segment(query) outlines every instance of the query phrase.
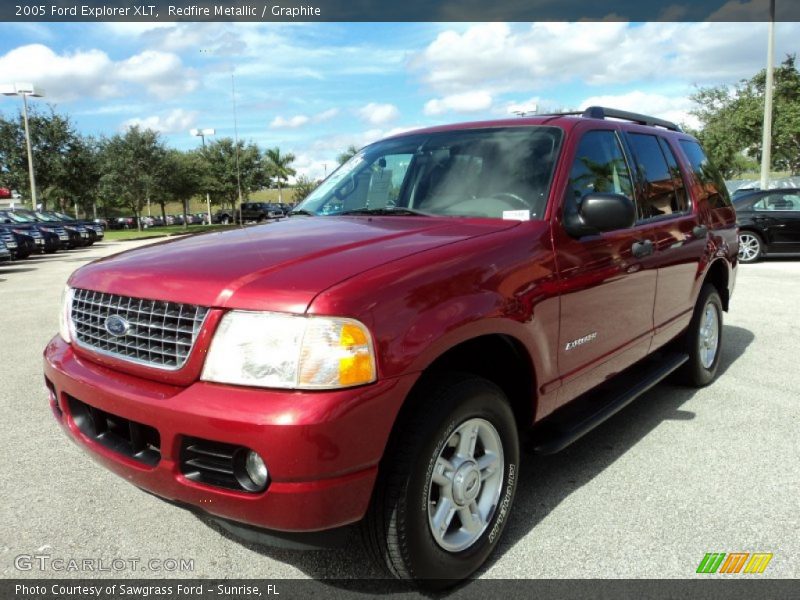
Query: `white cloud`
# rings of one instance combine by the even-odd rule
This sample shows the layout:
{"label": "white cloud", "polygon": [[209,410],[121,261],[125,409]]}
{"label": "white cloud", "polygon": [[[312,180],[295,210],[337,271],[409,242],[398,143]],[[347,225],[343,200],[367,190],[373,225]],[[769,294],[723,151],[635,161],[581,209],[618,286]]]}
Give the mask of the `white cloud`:
{"label": "white cloud", "polygon": [[[597,22],[519,24],[487,23],[472,25],[462,31],[450,30],[442,32],[409,62],[409,67],[419,74],[426,87],[444,95],[464,93],[478,88],[494,95],[502,93],[539,92],[543,88],[574,82],[602,86],[663,81],[667,78],[687,83],[695,81],[705,85],[730,82],[750,76],[763,67],[766,44],[766,23],[721,23],[661,22],[640,24]],[[800,35],[800,22],[776,24],[776,57],[797,51],[795,41]]]}
{"label": "white cloud", "polygon": [[665,119],[679,124],[683,123],[695,128],[699,127],[699,123],[695,117],[689,114],[693,104],[689,97],[684,95],[667,95],[635,91],[624,94],[594,96],[586,99],[580,104],[580,111],[589,106],[602,106],[646,114],[652,116]]}
{"label": "white cloud", "polygon": [[32,81],[46,90],[50,99],[57,101],[67,101],[82,97],[105,98],[122,95],[130,86],[139,87],[160,99],[170,98],[194,90],[198,84],[196,71],[185,67],[179,57],[175,54],[149,50],[120,61],[114,61],[102,50],[94,49],[58,54],[47,46],[40,44],[32,44],[18,47],[0,57],[0,71],[5,79]]}
{"label": "white cloud", "polygon": [[372,102],[360,108],[357,112],[360,118],[373,125],[382,125],[392,121],[398,118],[400,114],[399,110],[395,105],[386,103],[378,103]]}
{"label": "white cloud", "polygon": [[435,116],[450,112],[465,113],[486,110],[492,105],[492,97],[489,93],[482,91],[475,91],[455,94],[439,98],[433,99],[425,103],[423,110],[424,114],[431,116]]}
{"label": "white cloud", "polygon": [[120,130],[126,130],[133,126],[138,126],[142,129],[150,129],[162,133],[188,133],[189,129],[194,125],[198,114],[196,111],[188,111],[179,108],[162,115],[156,115],[143,118],[132,118],[127,120],[121,125]]}
{"label": "white cloud", "polygon": [[270,123],[270,128],[277,129],[293,129],[301,127],[310,123],[318,123],[330,120],[339,114],[339,109],[335,108],[331,108],[311,116],[301,114],[290,117],[276,116]]}
{"label": "white cloud", "polygon": [[286,118],[279,116],[275,117],[270,124],[270,128],[278,129],[279,128],[297,128],[307,124],[310,120],[308,116],[302,115],[297,115],[292,117]]}

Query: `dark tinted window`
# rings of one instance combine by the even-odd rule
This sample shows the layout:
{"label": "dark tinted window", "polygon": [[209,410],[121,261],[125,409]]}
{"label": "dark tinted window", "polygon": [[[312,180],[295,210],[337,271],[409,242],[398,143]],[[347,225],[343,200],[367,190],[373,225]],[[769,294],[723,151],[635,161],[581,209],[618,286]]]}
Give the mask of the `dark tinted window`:
{"label": "dark tinted window", "polygon": [[623,152],[615,132],[608,130],[590,131],[584,135],[579,144],[570,174],[570,184],[573,195],[577,200],[590,193],[618,193],[633,199],[631,178]]}
{"label": "dark tinted window", "polygon": [[639,216],[644,219],[683,212],[686,210],[685,191],[682,199],[676,192],[676,183],[680,182],[681,188],[683,187],[676,161],[667,146],[672,165],[670,165],[659,137],[652,135],[631,133],[628,137],[634,153],[640,180],[644,185],[644,192],[639,202]]}
{"label": "dark tinted window", "polygon": [[709,161],[699,144],[689,140],[680,140],[681,147],[689,161],[702,189],[701,198],[707,198],[711,208],[720,208],[730,206],[730,198],[723,180],[719,172]]}
{"label": "dark tinted window", "polygon": [[753,209],[759,211],[800,211],[800,194],[796,193],[786,193],[778,191],[764,196],[760,200],[753,204]]}
{"label": "dark tinted window", "polygon": [[664,138],[660,137],[658,139],[667,161],[672,179],[675,192],[675,197],[679,212],[687,212],[690,208],[690,202],[683,177],[675,156],[668,142]]}

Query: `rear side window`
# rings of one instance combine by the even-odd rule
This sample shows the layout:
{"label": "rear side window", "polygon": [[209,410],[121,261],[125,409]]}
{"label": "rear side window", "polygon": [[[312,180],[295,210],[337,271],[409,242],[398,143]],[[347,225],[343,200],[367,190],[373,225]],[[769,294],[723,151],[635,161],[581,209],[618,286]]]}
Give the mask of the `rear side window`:
{"label": "rear side window", "polygon": [[624,195],[633,200],[633,191],[630,173],[618,138],[615,132],[610,130],[588,131],[583,137],[578,146],[570,174],[570,184],[573,197],[578,200],[590,193],[615,193]]}
{"label": "rear side window", "polygon": [[722,208],[731,206],[730,198],[722,177],[718,170],[712,165],[698,143],[690,140],[680,140],[680,146],[688,159],[693,171],[701,186],[701,198],[707,198],[710,208]]}
{"label": "rear side window", "polygon": [[667,215],[684,213],[687,209],[685,189],[674,155],[661,138],[654,135],[634,133],[629,133],[628,138],[635,157],[640,181],[644,184],[644,192],[638,202],[639,219],[647,219]]}

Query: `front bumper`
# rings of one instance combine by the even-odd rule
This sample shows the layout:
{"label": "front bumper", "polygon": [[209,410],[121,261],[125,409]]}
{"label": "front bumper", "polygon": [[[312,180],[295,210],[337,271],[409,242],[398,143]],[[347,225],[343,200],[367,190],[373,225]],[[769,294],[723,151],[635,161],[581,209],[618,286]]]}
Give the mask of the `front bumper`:
{"label": "front bumper", "polygon": [[[369,386],[329,392],[305,392],[264,390],[199,382],[186,387],[177,387],[113,371],[76,355],[70,346],[56,336],[46,347],[44,365],[52,410],[65,432],[99,463],[138,486],[161,497],[189,505],[219,517],[259,527],[281,531],[319,531],[349,524],[364,517],[377,473],[377,467],[396,416],[416,377],[410,376],[378,382]],[[222,488],[188,480],[181,471],[181,450],[188,437],[244,446],[261,454],[270,472],[270,482],[264,492],[253,493]],[[100,410],[156,429],[160,437],[160,458],[154,466],[146,465],[97,442],[82,432],[70,410],[71,397]]]}

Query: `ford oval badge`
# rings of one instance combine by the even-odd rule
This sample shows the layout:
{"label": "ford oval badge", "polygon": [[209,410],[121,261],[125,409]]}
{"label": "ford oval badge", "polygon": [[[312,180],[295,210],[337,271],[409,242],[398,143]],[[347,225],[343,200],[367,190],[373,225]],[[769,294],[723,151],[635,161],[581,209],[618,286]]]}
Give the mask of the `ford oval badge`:
{"label": "ford oval badge", "polygon": [[130,323],[120,316],[118,315],[112,315],[107,317],[104,324],[106,331],[113,336],[118,337],[124,336],[130,328]]}

